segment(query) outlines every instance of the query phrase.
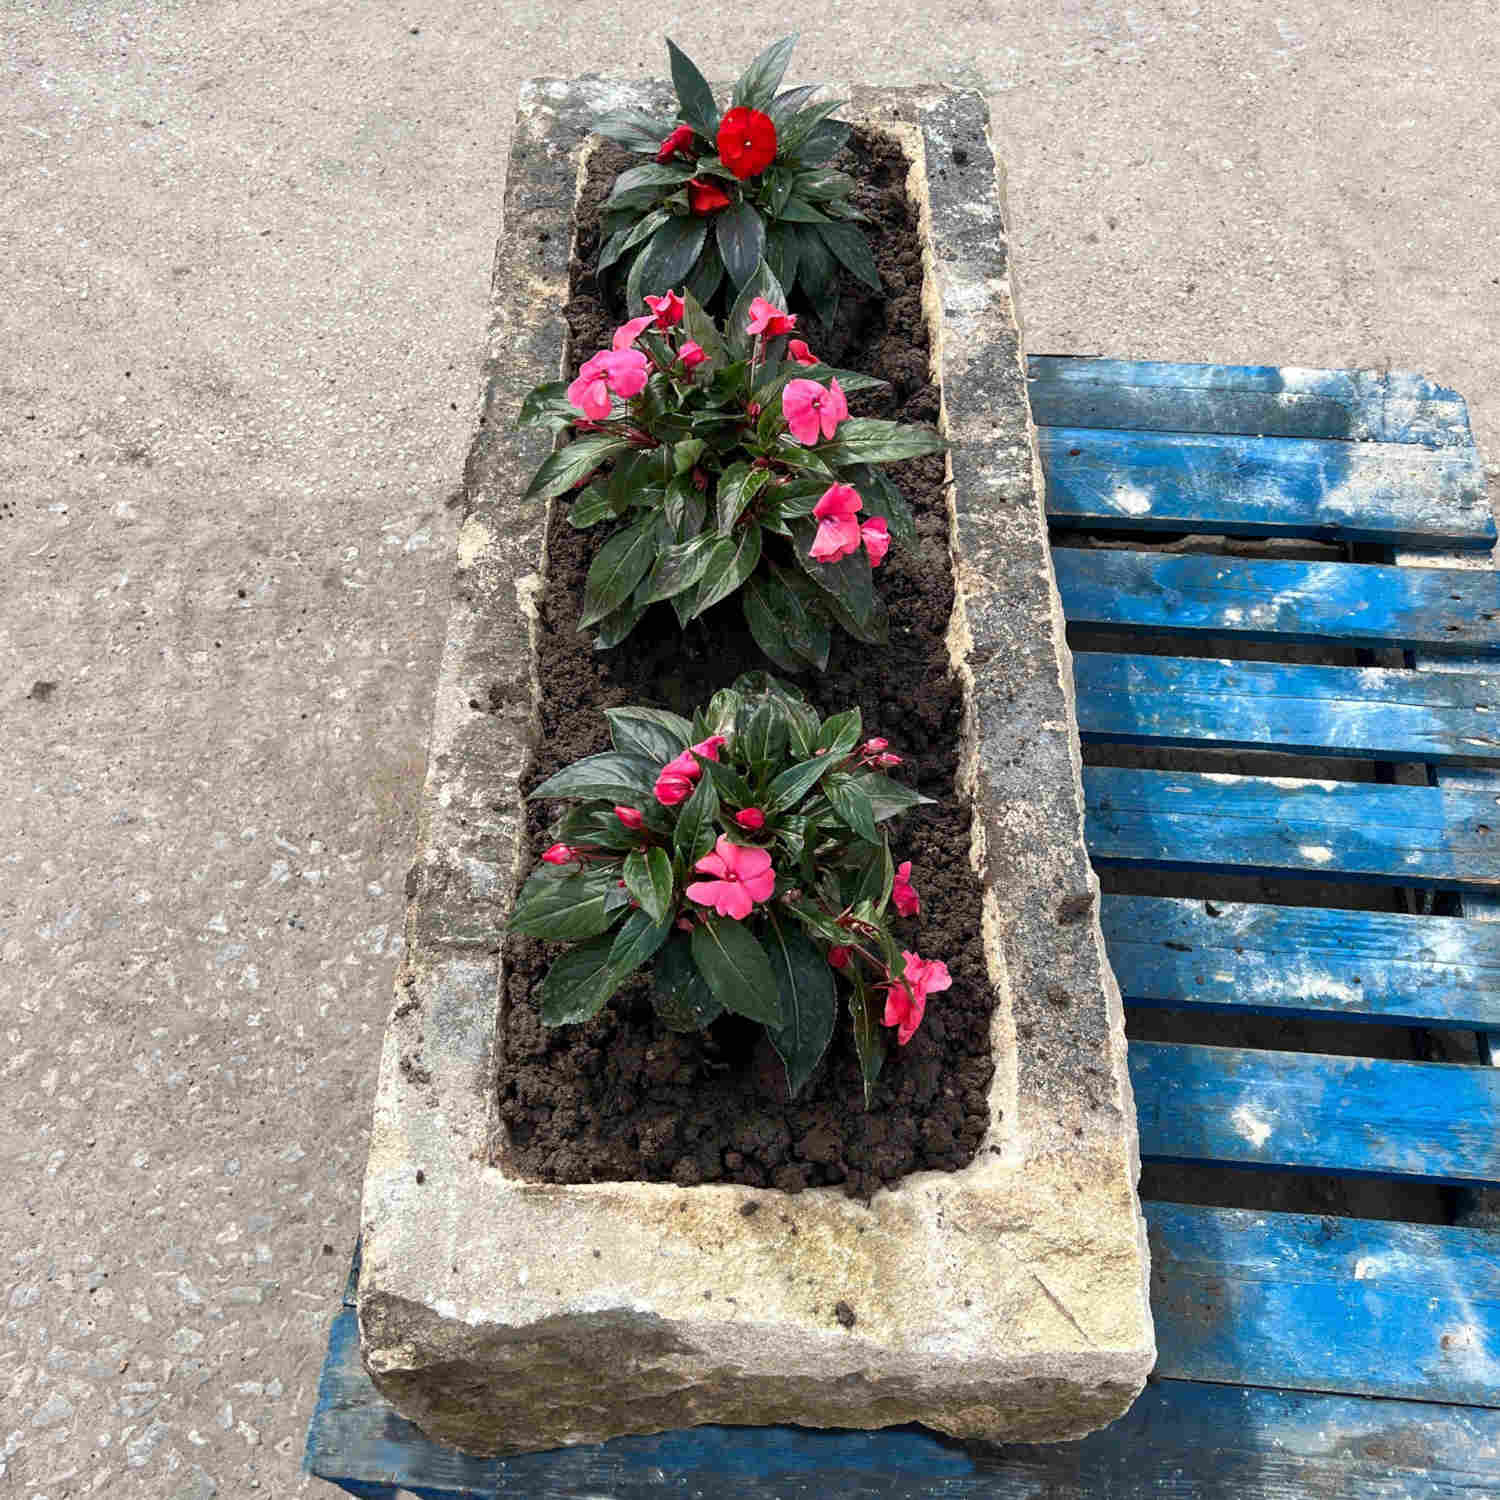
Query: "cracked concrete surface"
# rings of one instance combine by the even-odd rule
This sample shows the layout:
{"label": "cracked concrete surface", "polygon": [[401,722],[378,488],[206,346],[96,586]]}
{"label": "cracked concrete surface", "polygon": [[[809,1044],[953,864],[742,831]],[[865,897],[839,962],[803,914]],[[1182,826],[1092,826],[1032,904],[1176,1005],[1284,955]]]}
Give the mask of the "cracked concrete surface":
{"label": "cracked concrete surface", "polygon": [[[660,76],[667,30],[714,76],[726,76],[787,21],[773,5],[526,7],[142,3],[7,8],[0,45],[0,528],[0,785],[0,1488],[27,1499],[332,1495],[297,1468],[321,1350],[354,1233],[380,1038],[389,998],[457,522],[450,507],[479,405],[478,374],[508,132],[520,79],[539,72]],[[1490,104],[1500,48],[1481,6],[1441,0],[1417,10],[1291,0],[1272,13],[1252,1],[901,6],[879,1],[809,18],[795,77],[955,82],[985,91],[1010,175],[1014,262],[1031,349],[1131,357],[1419,369],[1466,395],[1486,461],[1500,463],[1500,186],[1491,174],[1500,128]]]}

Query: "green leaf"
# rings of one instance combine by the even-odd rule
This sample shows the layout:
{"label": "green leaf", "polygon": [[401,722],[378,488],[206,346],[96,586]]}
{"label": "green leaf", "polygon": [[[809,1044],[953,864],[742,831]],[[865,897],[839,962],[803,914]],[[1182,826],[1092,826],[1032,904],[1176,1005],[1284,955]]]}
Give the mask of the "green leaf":
{"label": "green leaf", "polygon": [[743,360],[749,353],[754,340],[746,332],[751,304],[756,297],[763,297],[778,308],[786,308],[785,293],[779,281],[763,261],[755,269],[754,273],[739,291],[725,321],[725,337],[732,356]]}
{"label": "green leaf", "polygon": [[668,601],[676,616],[681,630],[685,630],[695,613],[697,594],[697,585],[693,585],[681,592],[672,596]]}
{"label": "green leaf", "polygon": [[705,776],[700,779],[691,796],[681,805],[674,834],[674,849],[689,867],[705,855],[715,842],[715,821],[718,815],[719,803],[716,788],[711,777]]}
{"label": "green leaf", "polygon": [[629,636],[645,613],[646,606],[633,596],[627,602],[605,616],[595,626],[592,638],[594,651],[602,651],[613,649]]}
{"label": "green leaf", "polygon": [[695,618],[716,603],[732,594],[754,571],[761,557],[763,535],[761,526],[752,521],[735,536],[718,538],[711,551],[708,564],[699,583],[699,590],[693,613]]}
{"label": "green leaf", "polygon": [[741,711],[737,724],[736,749],[740,757],[748,763],[757,778],[761,777],[784,756],[788,740],[788,726],[784,706],[772,698],[748,699]]}
{"label": "green leaf", "polygon": [[823,85],[811,84],[796,87],[779,94],[764,111],[771,118],[779,133],[790,118],[807,104]]}
{"label": "green leaf", "polygon": [[641,834],[622,825],[611,808],[607,809],[596,803],[570,806],[554,824],[551,836],[555,841],[571,844],[589,844],[622,854],[630,851],[640,842]]}
{"label": "green leaf", "polygon": [[841,760],[848,755],[859,741],[862,733],[862,712],[857,706],[844,712],[831,716],[823,722],[818,739],[818,748],[826,750],[831,759]]}
{"label": "green leaf", "polygon": [[631,448],[627,439],[606,434],[590,434],[571,443],[549,456],[539,468],[523,498],[549,500],[563,493],[586,478],[605,462]]}
{"label": "green leaf", "polygon": [[637,524],[626,528],[604,544],[595,557],[587,576],[579,628],[586,628],[621,606],[650,568],[655,556],[654,539],[648,526]]}
{"label": "green leaf", "polygon": [[692,955],[691,941],[684,935],[676,935],[662,949],[656,963],[652,1002],[658,1016],[670,1030],[681,1032],[704,1029],[723,1013],[723,1008],[698,970]]}
{"label": "green leaf", "polygon": [[762,179],[763,185],[761,203],[764,212],[770,223],[775,224],[782,216],[782,211],[791,191],[791,178],[789,174],[778,170],[773,166]]}
{"label": "green leaf", "polygon": [[721,799],[727,799],[741,808],[754,804],[754,795],[747,781],[728,764],[705,759],[702,763],[704,771],[713,779],[716,791]]}
{"label": "green leaf", "polygon": [[606,209],[619,209],[653,202],[663,189],[674,187],[693,178],[696,169],[690,166],[650,162],[626,170],[617,177],[605,205]]}
{"label": "green leaf", "polygon": [[612,751],[584,758],[562,769],[530,793],[528,800],[539,800],[543,798],[604,799],[614,804],[639,805],[641,799],[651,796],[660,765],[650,758],[632,753]]}
{"label": "green leaf", "polygon": [[609,928],[617,919],[621,908],[615,867],[611,864],[559,877],[546,865],[534,871],[521,891],[507,926],[510,932],[546,939],[567,940],[593,937]]}
{"label": "green leaf", "polygon": [[837,266],[832,254],[813,226],[788,226],[795,234],[798,247],[798,278],[825,328],[831,327],[838,302]]}
{"label": "green leaf", "polygon": [[782,208],[779,217],[784,222],[818,224],[827,224],[831,222],[828,217],[805,201],[790,195]]}
{"label": "green leaf", "polygon": [[596,265],[596,273],[601,273],[617,262],[620,258],[659,230],[672,216],[664,209],[655,209],[633,225],[625,227],[610,236],[601,250]]}
{"label": "green leaf", "polygon": [[799,172],[793,181],[794,189],[799,196],[811,202],[823,202],[848,196],[855,188],[855,180],[847,174],[830,169]]}
{"label": "green leaf", "polygon": [[799,926],[782,922],[771,912],[764,944],[775,979],[784,1020],[780,1026],[768,1028],[769,1039],[784,1062],[790,1096],[795,1097],[811,1076],[831,1040],[837,1011],[837,997],[831,969],[822,953]]}
{"label": "green leaf", "polygon": [[784,127],[778,131],[778,155],[784,159],[805,162],[806,158],[802,150],[803,143],[810,139],[815,131],[847,101],[831,100],[809,105],[800,109],[788,119]]}
{"label": "green leaf", "polygon": [[756,469],[745,463],[737,463],[720,476],[716,492],[716,523],[719,533],[728,537],[743,512],[762,490],[770,477],[770,470],[763,468]]}
{"label": "green leaf", "polygon": [[767,112],[781,83],[797,40],[797,34],[792,34],[770,45],[755,58],[733,86],[732,103]]}
{"label": "green leaf", "polygon": [[818,447],[820,454],[829,462],[836,465],[875,464],[900,461],[946,450],[949,445],[936,433],[927,428],[876,419],[850,418],[839,425],[834,438]]}
{"label": "green leaf", "polygon": [[702,250],[708,229],[707,218],[696,215],[670,217],[654,234],[642,255],[643,262],[641,277],[644,290],[659,296],[672,289],[691,270]]}
{"label": "green leaf", "polygon": [[632,852],[625,860],[623,874],[627,890],[640,904],[641,909],[654,922],[663,922],[671,911],[674,886],[671,862],[664,849],[653,845],[649,850]]}
{"label": "green leaf", "polygon": [[871,852],[862,869],[853,894],[854,903],[865,901],[870,902],[877,920],[883,913],[892,891],[894,879],[894,865],[890,851],[888,836],[883,834],[878,849]]}
{"label": "green leaf", "polygon": [[817,232],[837,260],[859,280],[877,292],[882,289],[882,283],[867,241],[861,232],[850,224],[829,222],[818,226]]}
{"label": "green leaf", "polygon": [[789,809],[797,805],[803,796],[838,763],[833,755],[822,755],[805,760],[782,771],[770,782],[762,807],[768,814]]}
{"label": "green leaf", "polygon": [[692,743],[692,726],[689,721],[669,711],[649,708],[625,707],[604,710],[610,726],[612,744],[617,751],[638,754],[662,763],[672,759]]}
{"label": "green leaf", "polygon": [[862,839],[873,844],[879,843],[882,837],[876,829],[872,803],[867,793],[846,774],[828,778],[824,785],[824,791],[839,818]]}
{"label": "green leaf", "polygon": [[699,70],[675,44],[669,37],[667,41],[673,82],[678,98],[682,118],[709,142],[715,141],[719,122],[719,116],[710,87]]}
{"label": "green leaf", "polygon": [[582,531],[615,514],[604,491],[592,484],[576,495],[569,506],[567,518],[571,527]]}
{"label": "green leaf", "polygon": [[[701,305],[706,305],[716,293],[724,275],[723,263],[715,242],[708,238],[696,267],[688,278],[684,291],[685,300],[689,294]],[[705,351],[710,347],[704,343]]]}
{"label": "green leaf", "polygon": [[854,783],[870,803],[875,821],[880,822],[903,812],[916,805],[933,803],[935,799],[924,796],[904,784],[880,773],[867,771],[856,774],[853,778]]}
{"label": "green leaf", "polygon": [[796,286],[798,265],[798,241],[796,235],[776,222],[768,226],[765,256],[768,267],[781,283],[788,295]]}
{"label": "green leaf", "polygon": [[529,392],[523,401],[517,423],[518,428],[543,425],[555,432],[565,429],[582,418],[582,413],[568,401],[566,394],[570,382],[556,381],[539,385]]}
{"label": "green leaf", "polygon": [[684,293],[684,307],[683,328],[688,338],[698,344],[708,357],[708,366],[711,371],[728,362],[728,352],[716,325],[703,309],[699,298],[690,289]]}
{"label": "green leaf", "polygon": [[722,210],[715,217],[716,242],[727,273],[733,286],[741,287],[751,278],[762,258],[765,246],[765,226],[760,214],[752,204],[743,201]]}
{"label": "green leaf", "polygon": [[707,531],[682,543],[671,545],[659,554],[645,592],[646,603],[669,599],[694,586],[703,576],[717,548],[725,540]]}
{"label": "green leaf", "polygon": [[692,958],[718,1001],[731,1012],[775,1027],[785,1023],[774,973],[765,950],[743,923],[728,919],[709,918],[694,928],[691,938]]}
{"label": "green leaf", "polygon": [[[672,544],[684,543],[697,537],[701,531],[706,514],[706,502],[688,474],[675,476],[668,488],[663,503],[663,513],[672,533]],[[679,449],[692,447],[697,439],[676,445]]]}
{"label": "green leaf", "polygon": [[886,1055],[886,1039],[871,1004],[858,961],[850,965],[854,989],[849,1001],[856,1052],[863,1082],[865,1107],[870,1108],[873,1099],[874,1087]]}
{"label": "green leaf", "polygon": [[862,464],[849,476],[865,501],[867,511],[872,515],[884,515],[888,522],[891,537],[900,543],[915,540],[916,532],[914,516],[903,494],[890,478],[877,467]]}
{"label": "green leaf", "polygon": [[631,912],[615,936],[609,956],[609,963],[614,976],[616,988],[638,968],[656,954],[672,933],[672,919],[670,915],[655,920],[648,915],[644,908]]}
{"label": "green leaf", "polygon": [[828,161],[844,146],[850,136],[850,126],[842,122],[826,120],[816,126],[798,146],[795,154],[799,162],[806,166],[818,165]]}
{"label": "green leaf", "polygon": [[617,972],[611,960],[615,937],[606,935],[568,950],[554,961],[537,994],[543,1024],[550,1026],[588,1021],[599,1011],[618,987]]}
{"label": "green leaf", "polygon": [[852,554],[833,562],[818,562],[809,556],[817,529],[806,518],[793,521],[794,549],[798,563],[805,573],[819,588],[839,602],[855,622],[862,626],[869,622],[874,604],[873,578],[867,551],[862,547]]}
{"label": "green leaf", "polygon": [[593,131],[630,150],[654,155],[663,141],[670,133],[671,127],[643,112],[635,110],[619,110],[604,116],[593,124]]}
{"label": "green leaf", "polygon": [[794,649],[782,619],[768,601],[767,594],[768,580],[752,577],[747,580],[741,595],[742,606],[746,621],[756,645],[776,666],[788,671],[801,671],[807,664],[800,653]]}
{"label": "green leaf", "polygon": [[703,714],[704,736],[715,735],[734,736],[738,713],[744,702],[742,693],[732,688],[717,690],[710,699],[707,709]]}

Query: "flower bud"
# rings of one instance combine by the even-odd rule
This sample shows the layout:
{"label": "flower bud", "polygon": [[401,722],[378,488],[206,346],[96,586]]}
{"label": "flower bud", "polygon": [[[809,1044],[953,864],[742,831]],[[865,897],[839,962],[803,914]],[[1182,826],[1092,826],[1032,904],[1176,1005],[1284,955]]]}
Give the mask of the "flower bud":
{"label": "flower bud", "polygon": [[758,831],[764,827],[766,820],[764,812],[757,807],[752,806],[736,813],[734,820],[740,827],[752,831]]}
{"label": "flower bud", "polygon": [[831,966],[842,971],[847,968],[851,960],[852,950],[849,946],[831,946],[828,952],[828,961]]}
{"label": "flower bud", "polygon": [[866,741],[862,748],[862,753],[866,755],[876,755],[887,750],[889,741],[882,737],[872,737]]}
{"label": "flower bud", "polygon": [[577,857],[575,851],[568,845],[561,843],[556,843],[547,849],[541,856],[542,861],[551,865],[560,866],[571,862]]}
{"label": "flower bud", "polygon": [[634,807],[626,806],[615,806],[613,810],[621,824],[632,831],[643,828],[644,820],[642,812]]}

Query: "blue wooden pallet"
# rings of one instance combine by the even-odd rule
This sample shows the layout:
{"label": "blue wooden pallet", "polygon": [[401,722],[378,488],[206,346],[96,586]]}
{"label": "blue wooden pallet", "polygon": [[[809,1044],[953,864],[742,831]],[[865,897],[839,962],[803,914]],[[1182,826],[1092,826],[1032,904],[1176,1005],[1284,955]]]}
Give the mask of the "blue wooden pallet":
{"label": "blue wooden pallet", "polygon": [[[1273,752],[1370,763],[1375,780],[1331,780],[1089,766],[1085,774],[1089,848],[1101,868],[1324,879],[1458,899],[1461,916],[1110,894],[1100,908],[1106,944],[1128,1005],[1474,1033],[1474,1065],[1133,1041],[1130,1059],[1145,1158],[1214,1168],[1333,1173],[1478,1186],[1500,1182],[1500,585],[1483,562],[1497,539],[1462,398],[1420,377],[1396,373],[1160,364],[1055,357],[1030,360],[1030,390],[1058,546],[1056,572],[1074,641],[1080,731],[1088,744]],[[305,1465],[355,1495],[567,1497],[977,1497],[1121,1500],[1500,1496],[1500,1236],[1477,1229],[1147,1202],[1159,1360],[1153,1381],[1125,1418],[1080,1443],[975,1448],[911,1427],[871,1433],[708,1427],[507,1459],[475,1459],[434,1445],[383,1402],[359,1364],[352,1280],[331,1335]],[[1152,552],[1163,533],[1187,532],[1393,548],[1382,563],[1286,561]],[[1269,642],[1343,653],[1326,665],[1231,659]],[[1406,668],[1344,665],[1350,651],[1406,651]],[[1137,538],[1126,551],[1078,547],[1082,530]],[[1170,641],[1174,656],[1119,651],[1120,635]],[[1391,784],[1384,767],[1427,765],[1427,785]],[[1110,652],[1083,650],[1098,630],[1111,636]]]}

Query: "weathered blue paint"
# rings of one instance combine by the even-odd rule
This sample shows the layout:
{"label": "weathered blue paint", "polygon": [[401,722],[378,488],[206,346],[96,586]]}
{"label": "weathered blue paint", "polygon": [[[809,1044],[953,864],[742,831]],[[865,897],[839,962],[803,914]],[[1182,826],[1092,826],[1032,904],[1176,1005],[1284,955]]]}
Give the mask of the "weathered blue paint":
{"label": "weathered blue paint", "polygon": [[1158,1375],[1276,1387],[1460,1402],[1490,1408],[1500,1405],[1500,1236],[1461,1228],[1155,1203],[1147,1206],[1152,1253],[1153,1302],[1159,1347]]}
{"label": "weathered blue paint", "polygon": [[1490,794],[1465,790],[1366,783],[1085,767],[1086,838],[1095,866],[1143,865],[1161,868],[1348,878],[1390,885],[1471,889],[1483,894],[1500,890],[1500,807]]}
{"label": "weathered blue paint", "polygon": [[1142,1157],[1158,1160],[1278,1168],[1433,1181],[1468,1186],[1500,1185],[1500,1071],[1484,1067],[1167,1043],[1131,1042],[1129,1068],[1135,1092]]}
{"label": "weathered blue paint", "polygon": [[1034,356],[1028,360],[1028,386],[1034,419],[1039,426],[1104,428],[1396,443],[1459,448],[1472,446],[1466,404],[1457,393],[1409,372],[1342,371],[1260,366],[1218,366]]}
{"label": "weathered blue paint", "polygon": [[1334,1018],[1461,1029],[1500,1028],[1500,925],[1461,919],[1351,910],[1115,895],[1102,899],[1101,919],[1109,959],[1128,1003],[1181,1009],[1228,1009],[1287,1017]]}
{"label": "weathered blue paint", "polygon": [[1080,651],[1073,655],[1079,729],[1084,740],[1197,747],[1270,749],[1289,753],[1411,761],[1500,763],[1500,675],[1492,665],[1484,675],[1305,665]]}
{"label": "weathered blue paint", "polygon": [[1054,569],[1069,624],[1171,635],[1225,637],[1348,646],[1391,647],[1500,656],[1500,574],[1456,569],[1414,569],[1335,562],[1295,562],[1058,547],[1053,552]]}
{"label": "weathered blue paint", "polygon": [[[1313,1496],[1381,1496],[1397,1470],[1401,1496],[1421,1500],[1477,1496],[1500,1462],[1500,1412],[1420,1402],[1273,1391],[1177,1379],[1154,1380],[1122,1420],[1078,1444],[967,1447],[913,1427],[872,1432],[707,1427],[501,1460],[469,1459],[432,1442],[388,1407],[360,1366],[353,1312],[346,1309],[334,1323],[309,1437],[305,1468],[352,1494],[395,1500],[396,1488],[426,1497],[504,1496],[504,1500],[656,1500],[666,1492],[717,1500],[982,1500],[1190,1500],[1306,1500]],[[1163,1308],[1158,1314],[1159,1335],[1171,1336]]]}
{"label": "weathered blue paint", "polygon": [[1038,430],[1049,520],[1057,526],[1281,537],[1478,549],[1493,547],[1497,531],[1487,500],[1483,467],[1473,448],[1430,450],[1409,443],[1361,444],[1319,439],[1230,437],[1210,434],[1142,433],[1062,427]]}

